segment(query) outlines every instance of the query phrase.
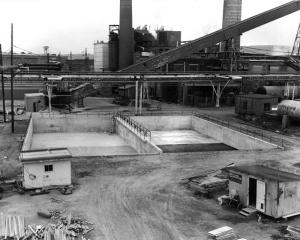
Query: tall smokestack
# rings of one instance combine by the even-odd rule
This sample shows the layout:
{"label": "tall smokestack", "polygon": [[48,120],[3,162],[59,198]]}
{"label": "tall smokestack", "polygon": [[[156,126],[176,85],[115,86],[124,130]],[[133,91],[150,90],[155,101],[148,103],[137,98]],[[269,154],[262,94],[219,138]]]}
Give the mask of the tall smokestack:
{"label": "tall smokestack", "polygon": [[120,10],[119,43],[119,69],[122,69],[133,64],[134,48],[134,34],[132,26],[132,0],[120,0]]}
{"label": "tall smokestack", "polygon": [[[223,19],[223,28],[227,27],[231,25],[241,21],[242,7],[242,0],[224,0]],[[239,49],[240,47],[240,36],[238,36],[234,38],[234,42],[235,48]]]}

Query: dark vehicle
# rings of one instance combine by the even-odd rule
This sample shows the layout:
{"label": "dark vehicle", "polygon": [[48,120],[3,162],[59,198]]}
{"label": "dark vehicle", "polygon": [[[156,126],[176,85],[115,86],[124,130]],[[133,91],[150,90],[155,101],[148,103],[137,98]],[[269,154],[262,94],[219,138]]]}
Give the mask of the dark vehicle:
{"label": "dark vehicle", "polygon": [[117,96],[113,101],[113,103],[119,105],[124,106],[128,106],[130,102],[130,99],[126,98],[122,96]]}

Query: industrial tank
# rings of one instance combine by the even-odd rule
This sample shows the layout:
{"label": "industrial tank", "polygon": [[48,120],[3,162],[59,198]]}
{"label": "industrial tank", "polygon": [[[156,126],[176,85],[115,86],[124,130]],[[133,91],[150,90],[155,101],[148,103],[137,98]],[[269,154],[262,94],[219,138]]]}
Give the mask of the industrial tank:
{"label": "industrial tank", "polygon": [[279,115],[288,115],[290,117],[300,119],[300,100],[284,100],[278,105],[278,109],[277,111]]}

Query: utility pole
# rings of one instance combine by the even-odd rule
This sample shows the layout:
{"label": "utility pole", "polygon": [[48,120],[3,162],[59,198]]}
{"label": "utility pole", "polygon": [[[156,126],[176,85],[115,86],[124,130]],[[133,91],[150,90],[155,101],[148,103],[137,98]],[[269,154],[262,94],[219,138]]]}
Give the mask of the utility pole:
{"label": "utility pole", "polygon": [[72,72],[73,65],[72,60],[73,60],[72,57],[72,52],[70,52],[70,60],[69,71]]}
{"label": "utility pole", "polygon": [[[1,74],[1,78],[2,92],[3,108],[3,119],[5,123],[6,121],[6,113],[5,98],[4,80],[4,69],[2,69]],[[3,68],[3,57],[2,50],[2,46],[0,43],[0,64]]]}
{"label": "utility pole", "polygon": [[[11,69],[11,125],[12,123],[11,128],[13,134],[15,130],[14,127],[14,96],[13,85],[14,71],[13,67]],[[13,62],[13,24],[11,24],[11,66],[13,66],[14,63]]]}

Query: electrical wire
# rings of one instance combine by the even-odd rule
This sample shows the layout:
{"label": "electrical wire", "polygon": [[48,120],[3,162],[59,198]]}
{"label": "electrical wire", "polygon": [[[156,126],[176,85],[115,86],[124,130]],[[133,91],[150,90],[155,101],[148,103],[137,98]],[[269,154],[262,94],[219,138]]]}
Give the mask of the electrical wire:
{"label": "electrical wire", "polygon": [[28,53],[37,55],[38,54],[34,53],[33,52],[22,48],[15,45],[13,45],[14,47],[20,50],[28,52]]}

